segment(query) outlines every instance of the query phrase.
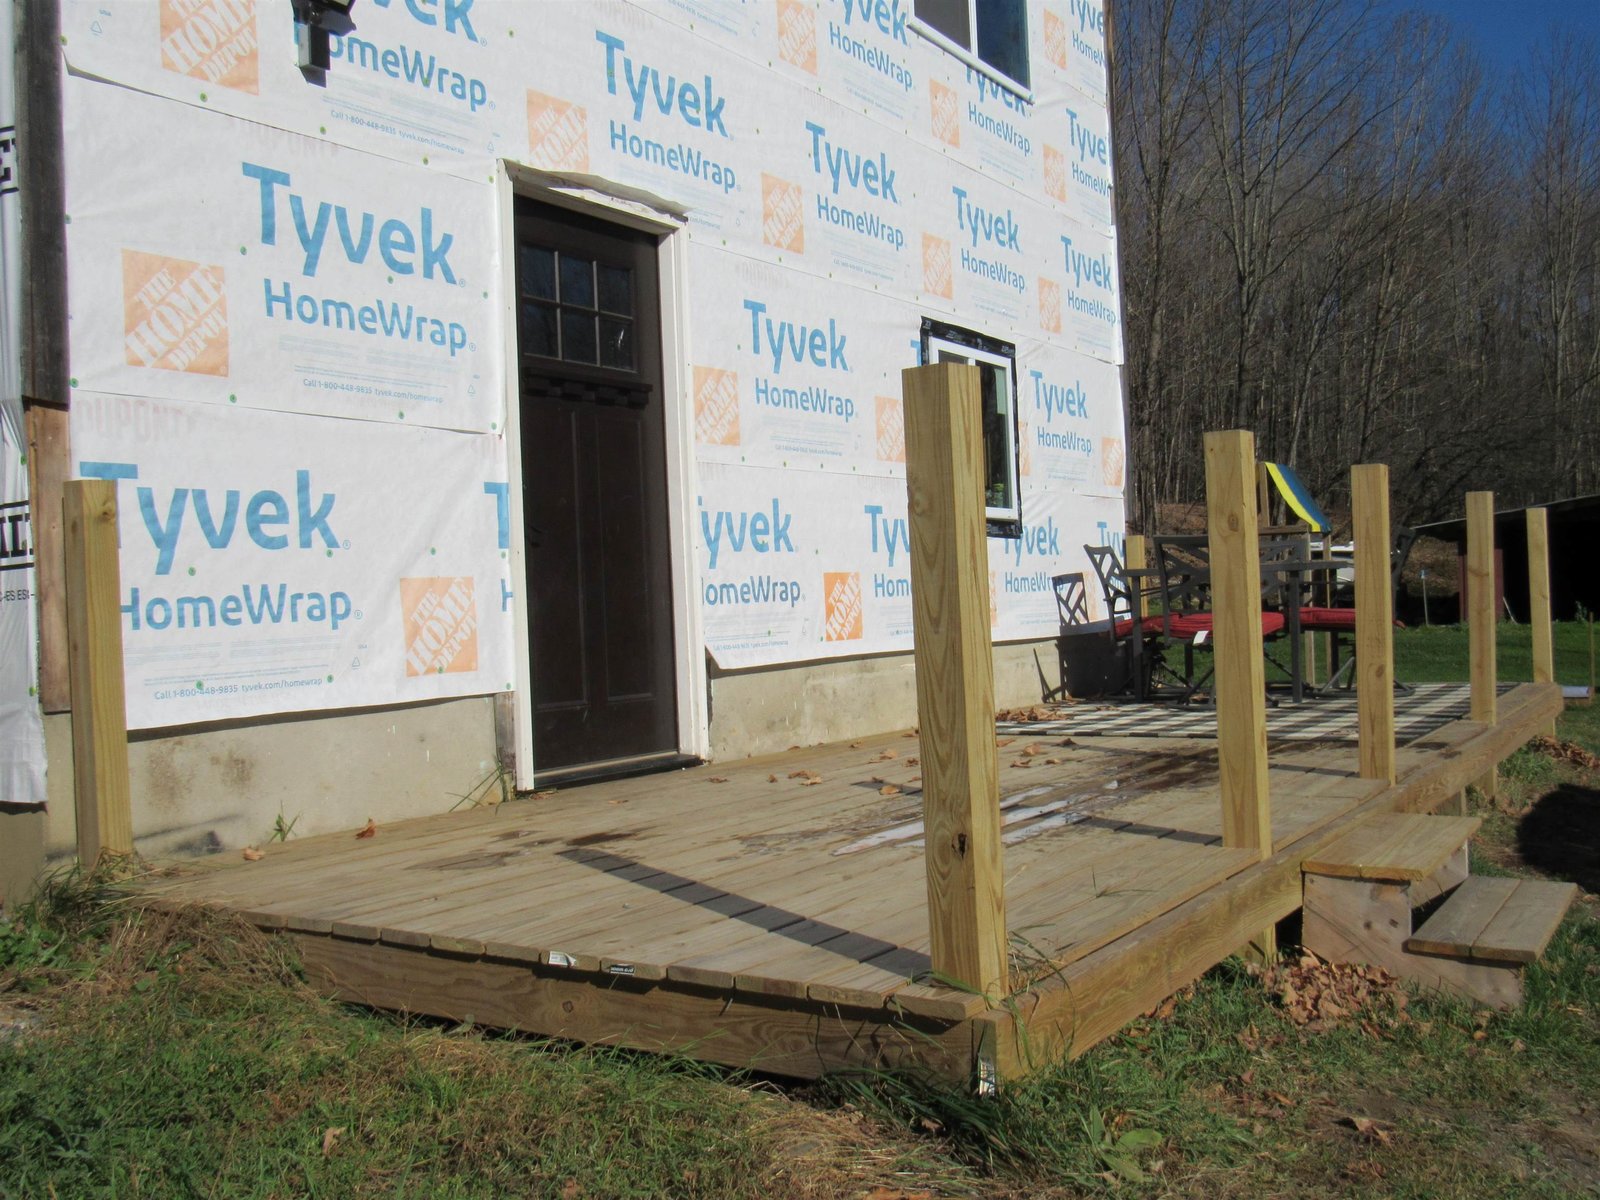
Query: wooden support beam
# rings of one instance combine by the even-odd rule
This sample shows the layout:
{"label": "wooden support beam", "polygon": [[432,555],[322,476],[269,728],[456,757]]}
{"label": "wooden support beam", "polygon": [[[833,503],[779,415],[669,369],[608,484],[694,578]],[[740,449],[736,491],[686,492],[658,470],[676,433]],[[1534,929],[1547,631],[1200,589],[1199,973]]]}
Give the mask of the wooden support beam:
{"label": "wooden support beam", "polygon": [[1258,525],[1253,473],[1255,460],[1253,435],[1247,431],[1225,431],[1205,434],[1206,487],[1214,630],[1214,652],[1224,846],[1257,849],[1264,858],[1271,854],[1272,840],[1268,781]]}
{"label": "wooden support beam", "polygon": [[1390,551],[1389,476],[1386,464],[1356,465],[1352,471],[1352,506],[1355,546],[1356,648],[1360,777],[1395,782],[1395,737],[1393,623]]}
{"label": "wooden support beam", "polygon": [[73,480],[64,484],[63,509],[66,558],[66,600],[71,688],[74,777],[79,861],[90,869],[104,853],[130,854],[133,846],[127,747],[121,625],[116,484],[105,480]]}
{"label": "wooden support beam", "polygon": [[1008,949],[1004,906],[983,476],[980,372],[972,365],[940,364],[903,371],[907,482],[916,676],[921,736],[927,883],[932,969],[938,975],[998,998],[1008,993]]}
{"label": "wooden support beam", "polygon": [[[1129,534],[1125,540],[1124,563],[1129,570],[1143,570],[1149,567],[1149,542],[1145,536]],[[1138,594],[1143,583],[1134,582],[1135,595],[1139,595],[1140,616],[1149,616],[1149,598]]]}
{"label": "wooden support beam", "polygon": [[[1496,580],[1494,554],[1494,496],[1492,492],[1480,491],[1466,494],[1467,561],[1470,679],[1470,715],[1472,720],[1492,724],[1496,718]],[[1497,793],[1497,769],[1492,767],[1476,784],[1487,800],[1494,800]]]}
{"label": "wooden support beam", "polygon": [[[1538,683],[1551,683],[1555,681],[1553,655],[1553,634],[1551,616],[1547,510],[1540,508],[1528,508],[1526,512],[1529,586],[1529,616],[1532,638],[1532,681]],[[1553,720],[1545,731],[1552,739],[1557,735]]]}
{"label": "wooden support beam", "polygon": [[1270,520],[1272,489],[1269,473],[1265,462],[1256,463],[1257,508],[1258,512],[1258,526],[1266,526],[1271,524]]}

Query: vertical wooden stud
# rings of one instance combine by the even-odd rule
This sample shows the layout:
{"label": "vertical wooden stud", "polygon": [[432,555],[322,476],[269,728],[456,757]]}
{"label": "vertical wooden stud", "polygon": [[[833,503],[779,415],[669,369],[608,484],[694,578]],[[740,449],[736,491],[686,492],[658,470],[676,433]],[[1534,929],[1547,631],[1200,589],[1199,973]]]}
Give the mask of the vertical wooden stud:
{"label": "vertical wooden stud", "polygon": [[1266,526],[1271,524],[1270,515],[1271,511],[1272,487],[1269,473],[1265,462],[1256,463],[1256,474],[1258,526]]}
{"label": "vertical wooden stud", "polygon": [[1215,677],[1224,845],[1257,849],[1263,859],[1271,855],[1272,839],[1268,788],[1259,542],[1254,481],[1254,438],[1248,431],[1225,431],[1205,434],[1206,489],[1214,626]]}
{"label": "vertical wooden stud", "polygon": [[1352,511],[1355,543],[1356,651],[1360,777],[1395,782],[1395,717],[1393,683],[1393,599],[1391,590],[1389,476],[1386,464],[1356,465],[1352,471]]}
{"label": "vertical wooden stud", "polygon": [[[1529,584],[1529,617],[1532,639],[1532,680],[1537,683],[1551,683],[1555,682],[1553,652],[1553,633],[1551,617],[1547,511],[1542,508],[1530,508],[1526,510]],[[1556,737],[1556,724],[1553,718],[1544,731],[1552,738]]]}
{"label": "vertical wooden stud", "polygon": [[133,842],[128,768],[121,625],[116,484],[106,480],[66,481],[63,490],[66,610],[70,668],[74,777],[79,858],[85,869],[93,866],[103,853],[131,854]]}
{"label": "vertical wooden stud", "polygon": [[1008,993],[1008,950],[1004,906],[984,500],[979,368],[966,365],[940,364],[903,371],[905,433],[915,656],[920,734],[931,956],[933,972],[997,998]]}
{"label": "vertical wooden stud", "polygon": [[[1494,546],[1494,496],[1492,492],[1480,491],[1466,494],[1467,546],[1467,572],[1470,668],[1470,718],[1491,725],[1496,719],[1496,580]],[[1476,784],[1486,799],[1492,801],[1497,793],[1497,767],[1492,767]]]}
{"label": "vertical wooden stud", "polygon": [[[1131,571],[1148,569],[1149,564],[1149,550],[1148,539],[1144,536],[1131,534],[1126,537],[1124,559],[1126,568]],[[1139,605],[1141,617],[1149,615],[1149,598],[1139,594],[1144,582],[1133,576],[1130,581]]]}

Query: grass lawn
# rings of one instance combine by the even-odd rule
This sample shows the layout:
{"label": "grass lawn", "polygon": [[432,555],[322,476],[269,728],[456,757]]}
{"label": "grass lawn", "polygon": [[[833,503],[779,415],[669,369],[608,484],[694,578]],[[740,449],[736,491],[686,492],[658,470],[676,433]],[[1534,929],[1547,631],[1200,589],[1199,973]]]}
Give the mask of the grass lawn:
{"label": "grass lawn", "polygon": [[[0,926],[0,1200],[16,1197],[850,1197],[1114,1195],[1176,1197],[1600,1197],[1600,769],[1526,748],[1501,767],[1506,796],[1473,846],[1474,870],[1575,878],[1585,891],[1542,965],[1531,970],[1525,1007],[1504,1015],[1317,965],[1297,968],[1297,1000],[1284,990],[1286,967],[1267,977],[1232,960],[1089,1054],[985,1100],[895,1076],[841,1076],[805,1088],[646,1056],[393,1018],[323,1001],[308,990],[294,961],[253,929],[200,914],[134,914],[106,886],[69,885]],[[1446,630],[1410,630],[1397,643],[1404,678],[1464,678],[1465,641]],[[1600,754],[1600,707],[1569,709],[1559,723],[1562,738]],[[1320,986],[1346,1011],[1308,1014],[1305,998]]]}

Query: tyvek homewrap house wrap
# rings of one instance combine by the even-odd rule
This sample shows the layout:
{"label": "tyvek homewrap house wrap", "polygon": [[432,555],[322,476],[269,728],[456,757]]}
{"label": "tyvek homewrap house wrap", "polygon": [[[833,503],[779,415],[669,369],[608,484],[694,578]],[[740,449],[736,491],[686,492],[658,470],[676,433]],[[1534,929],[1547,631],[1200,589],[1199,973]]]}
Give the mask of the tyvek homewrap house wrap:
{"label": "tyvek homewrap house wrap", "polygon": [[1056,633],[1051,574],[1086,569],[1081,546],[1120,537],[1124,522],[1121,351],[1103,13],[1099,0],[1018,0],[1008,30],[1011,79],[918,22],[910,0],[596,0],[357,0],[319,79],[298,68],[291,5],[247,0],[65,0],[61,7],[70,365],[70,474],[118,480],[126,685],[138,832],[176,846],[259,839],[281,809],[307,832],[441,808],[513,750],[520,785],[605,763],[737,755],[915,721],[900,370],[952,346],[1000,368],[990,419],[992,624],[1002,702],[1037,697],[1030,646]]}

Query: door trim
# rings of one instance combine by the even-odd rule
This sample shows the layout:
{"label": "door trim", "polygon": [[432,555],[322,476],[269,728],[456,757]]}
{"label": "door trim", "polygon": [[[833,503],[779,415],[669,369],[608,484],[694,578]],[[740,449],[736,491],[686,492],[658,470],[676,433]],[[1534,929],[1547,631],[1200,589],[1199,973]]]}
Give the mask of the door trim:
{"label": "door trim", "polygon": [[523,477],[520,420],[520,357],[517,347],[514,209],[517,196],[564,208],[658,236],[662,369],[675,675],[678,719],[678,754],[703,759],[709,751],[707,676],[698,594],[694,518],[697,483],[694,450],[688,326],[688,231],[682,215],[632,199],[607,195],[501,159],[495,180],[499,250],[505,424],[510,520],[509,573],[513,589],[514,690],[512,700],[516,789],[533,790],[538,775],[533,742],[533,698],[522,495]]}

